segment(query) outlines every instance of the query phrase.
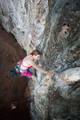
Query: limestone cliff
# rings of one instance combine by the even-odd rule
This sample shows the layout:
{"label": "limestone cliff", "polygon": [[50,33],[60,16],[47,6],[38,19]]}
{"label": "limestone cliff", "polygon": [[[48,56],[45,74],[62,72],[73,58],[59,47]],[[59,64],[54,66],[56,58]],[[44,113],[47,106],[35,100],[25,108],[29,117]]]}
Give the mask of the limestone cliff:
{"label": "limestone cliff", "polygon": [[27,52],[33,49],[38,45],[41,44],[42,40],[42,38],[44,31],[45,27],[45,23],[48,12],[48,1],[40,0],[3,0],[5,1],[1,0],[0,1],[0,19],[4,27],[7,31],[13,33],[16,38],[18,42]]}
{"label": "limestone cliff", "polygon": [[12,33],[16,38],[19,44],[29,53],[32,49],[37,48],[43,51],[43,58],[42,63],[44,67],[45,65],[47,70],[48,69],[56,72],[56,73],[52,78],[51,80],[45,79],[44,75],[38,72],[37,75],[37,80],[34,84],[34,86],[32,90],[32,95],[34,100],[31,104],[31,111],[34,120],[69,120],[67,119],[73,120],[80,119],[80,107],[79,109],[80,103],[76,104],[80,99],[80,84],[79,80],[80,76],[80,27],[80,1],[78,0],[25,0],[0,0],[0,20],[2,24],[7,31]]}

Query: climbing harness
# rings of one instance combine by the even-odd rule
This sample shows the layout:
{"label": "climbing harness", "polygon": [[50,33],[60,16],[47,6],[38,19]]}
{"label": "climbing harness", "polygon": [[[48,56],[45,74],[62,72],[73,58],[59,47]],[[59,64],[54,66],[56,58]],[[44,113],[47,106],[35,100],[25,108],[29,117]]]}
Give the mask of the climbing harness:
{"label": "climbing harness", "polygon": [[[19,73],[21,76],[30,77],[32,76],[32,68],[31,70],[32,66],[27,67],[22,64],[23,60],[20,60],[15,67],[15,69],[18,75]],[[27,69],[21,69],[21,65],[22,65]]]}

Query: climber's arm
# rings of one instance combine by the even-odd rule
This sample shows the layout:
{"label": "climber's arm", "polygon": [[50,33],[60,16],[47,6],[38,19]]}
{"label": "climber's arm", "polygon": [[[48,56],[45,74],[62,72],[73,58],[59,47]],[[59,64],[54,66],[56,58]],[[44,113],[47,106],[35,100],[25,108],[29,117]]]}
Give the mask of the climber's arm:
{"label": "climber's arm", "polygon": [[48,71],[44,70],[43,68],[38,65],[36,65],[33,61],[32,64],[33,68],[34,68],[39,71],[45,74],[48,74]]}

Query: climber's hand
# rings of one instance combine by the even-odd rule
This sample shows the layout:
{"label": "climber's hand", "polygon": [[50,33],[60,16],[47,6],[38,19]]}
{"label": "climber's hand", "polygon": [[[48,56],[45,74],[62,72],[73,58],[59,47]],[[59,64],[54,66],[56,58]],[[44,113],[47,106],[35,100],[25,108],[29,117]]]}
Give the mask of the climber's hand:
{"label": "climber's hand", "polygon": [[53,75],[54,74],[50,71],[49,72],[48,70],[47,75],[50,79]]}
{"label": "climber's hand", "polygon": [[42,67],[42,64],[38,64],[39,67]]}

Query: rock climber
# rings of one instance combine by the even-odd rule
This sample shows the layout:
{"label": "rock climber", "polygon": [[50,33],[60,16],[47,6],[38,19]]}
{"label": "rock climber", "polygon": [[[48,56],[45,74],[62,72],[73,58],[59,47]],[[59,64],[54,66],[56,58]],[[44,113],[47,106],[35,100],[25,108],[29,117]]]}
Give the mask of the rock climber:
{"label": "rock climber", "polygon": [[42,54],[39,50],[33,50],[31,53],[18,62],[17,63],[16,67],[15,65],[15,70],[18,75],[23,76],[29,78],[30,78],[34,77],[33,73],[32,68],[41,72],[44,74],[45,74],[50,77],[52,76],[52,72],[44,70],[41,66],[40,68],[40,65],[36,64],[37,61],[41,59],[40,58]]}

